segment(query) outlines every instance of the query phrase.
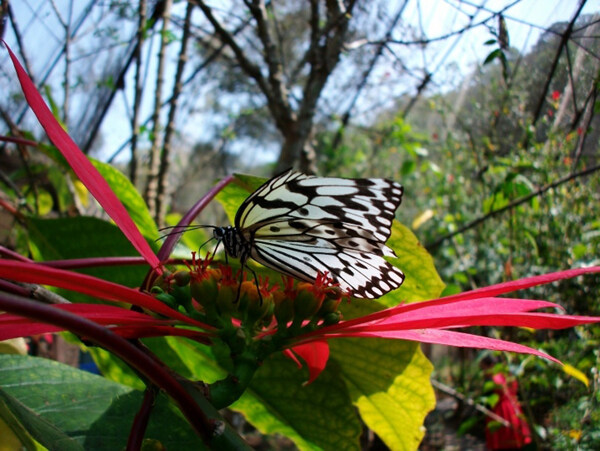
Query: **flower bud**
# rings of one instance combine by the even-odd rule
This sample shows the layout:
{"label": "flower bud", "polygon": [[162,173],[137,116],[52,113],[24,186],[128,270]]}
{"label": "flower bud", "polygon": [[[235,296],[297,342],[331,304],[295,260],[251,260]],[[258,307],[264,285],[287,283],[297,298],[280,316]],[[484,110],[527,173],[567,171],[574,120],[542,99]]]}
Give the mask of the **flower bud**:
{"label": "flower bud", "polygon": [[216,303],[219,313],[223,315],[236,316],[237,311],[238,307],[237,290],[238,290],[237,285],[226,284],[220,283],[218,286],[218,290],[217,294]]}
{"label": "flower bud", "polygon": [[331,325],[336,324],[342,319],[342,315],[340,311],[335,311],[333,312],[327,313],[323,318],[323,324],[327,326],[327,325]]}
{"label": "flower bud", "polygon": [[[244,281],[242,284],[240,297],[244,301],[246,313],[245,316],[245,321],[250,325],[260,320],[273,310],[273,297],[266,286],[257,287],[254,281]],[[242,307],[242,302],[240,302],[240,310]]]}
{"label": "flower bud", "polygon": [[221,274],[219,270],[213,269],[208,269],[199,274],[192,274],[191,284],[190,282],[191,295],[199,304],[206,308],[208,304],[214,304],[218,295],[218,284]]}
{"label": "flower bud", "polygon": [[314,289],[315,285],[305,282],[300,282],[297,287],[297,294],[294,303],[294,311],[295,319],[306,319],[311,317],[316,314],[319,310],[325,297],[323,292]]}
{"label": "flower bud", "polygon": [[280,328],[287,327],[287,324],[293,319],[294,315],[294,302],[289,295],[284,292],[280,291],[273,292],[274,309],[274,313],[278,324]]}
{"label": "flower bud", "polygon": [[324,316],[328,314],[336,311],[342,299],[342,291],[337,287],[330,287],[327,292],[324,300],[319,311],[319,316]]}
{"label": "flower bud", "polygon": [[178,271],[173,274],[173,278],[176,285],[180,286],[180,287],[188,285],[190,282],[191,276],[189,271],[179,270],[181,271]]}

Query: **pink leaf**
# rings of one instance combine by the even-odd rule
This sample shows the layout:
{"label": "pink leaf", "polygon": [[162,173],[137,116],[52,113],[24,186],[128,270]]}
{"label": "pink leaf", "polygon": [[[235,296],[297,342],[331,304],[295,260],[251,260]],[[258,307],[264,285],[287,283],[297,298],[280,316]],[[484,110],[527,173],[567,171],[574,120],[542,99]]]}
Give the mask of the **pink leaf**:
{"label": "pink leaf", "polygon": [[8,45],[2,40],[8,51],[16,71],[26,99],[30,107],[33,111],[52,142],[64,156],[75,173],[130,241],[153,269],[159,270],[160,262],[136,226],[123,205],[111,189],[106,181],[100,174],[61,126],[47,106],[31,80]]}

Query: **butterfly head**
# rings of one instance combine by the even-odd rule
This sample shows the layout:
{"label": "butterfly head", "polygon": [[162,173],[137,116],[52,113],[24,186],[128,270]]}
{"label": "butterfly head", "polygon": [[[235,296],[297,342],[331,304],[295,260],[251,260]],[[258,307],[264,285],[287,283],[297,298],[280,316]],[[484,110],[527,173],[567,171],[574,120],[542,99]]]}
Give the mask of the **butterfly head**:
{"label": "butterfly head", "polygon": [[224,248],[227,255],[234,258],[238,258],[243,265],[250,256],[250,245],[240,234],[236,228],[232,226],[228,226],[226,227],[215,227],[213,230],[213,236],[217,241],[219,243],[223,243]]}

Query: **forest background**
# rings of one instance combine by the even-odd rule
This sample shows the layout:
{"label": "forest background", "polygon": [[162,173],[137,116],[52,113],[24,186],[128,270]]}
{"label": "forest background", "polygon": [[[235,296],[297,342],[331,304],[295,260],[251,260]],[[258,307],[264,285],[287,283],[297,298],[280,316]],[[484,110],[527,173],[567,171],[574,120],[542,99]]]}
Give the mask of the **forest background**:
{"label": "forest background", "polygon": [[[524,2],[410,1],[202,2],[35,1],[1,2],[2,35],[17,54],[55,113],[84,152],[119,167],[141,191],[158,225],[169,225],[220,177],[235,171],[269,176],[291,166],[321,175],[352,177],[387,177],[402,182],[406,192],[397,217],[413,230],[433,258],[449,294],[533,274],[600,263],[599,95],[600,5],[594,2]],[[556,448],[579,444],[590,449],[600,446],[597,334],[591,326],[587,331],[542,332],[487,330],[487,334],[540,346],[588,376],[588,385],[542,360],[504,354],[500,359],[520,381],[522,398],[539,443]],[[15,145],[3,144],[0,156],[0,183],[13,190],[22,207],[41,216],[60,214],[65,188],[60,175]],[[6,55],[0,56],[0,129],[4,135],[42,137],[19,89]],[[477,355],[471,352],[433,354],[436,378],[485,405]],[[571,314],[598,315],[597,276],[560,283],[559,289],[536,289],[530,297],[560,301]],[[462,411],[455,417],[462,430],[477,429],[483,418],[462,422],[471,415]],[[9,221],[2,221],[2,243],[17,241]],[[227,220],[216,208],[202,221],[218,224]],[[537,22],[543,3],[546,23]]]}

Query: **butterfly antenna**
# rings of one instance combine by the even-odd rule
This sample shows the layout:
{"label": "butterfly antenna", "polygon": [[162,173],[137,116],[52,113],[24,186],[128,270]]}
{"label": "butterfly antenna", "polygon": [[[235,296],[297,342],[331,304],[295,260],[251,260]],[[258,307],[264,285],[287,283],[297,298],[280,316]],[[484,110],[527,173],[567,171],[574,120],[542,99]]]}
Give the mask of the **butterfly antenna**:
{"label": "butterfly antenna", "polygon": [[160,232],[170,230],[168,233],[162,235],[154,241],[159,241],[164,239],[170,236],[175,235],[181,234],[186,232],[195,230],[203,228],[210,228],[214,229],[217,226],[209,225],[177,225],[173,226],[169,226],[165,227],[159,229]]}

